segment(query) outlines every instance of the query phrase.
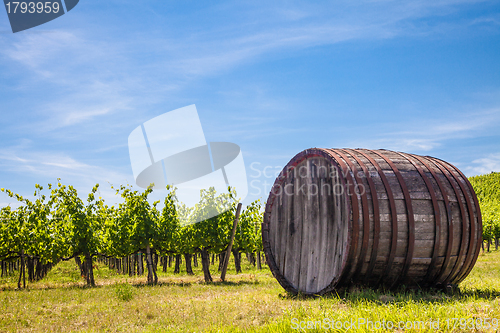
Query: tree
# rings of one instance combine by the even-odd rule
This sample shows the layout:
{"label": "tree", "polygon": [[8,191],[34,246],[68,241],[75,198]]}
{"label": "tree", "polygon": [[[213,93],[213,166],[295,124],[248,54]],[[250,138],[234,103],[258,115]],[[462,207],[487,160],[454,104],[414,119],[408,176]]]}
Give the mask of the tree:
{"label": "tree", "polygon": [[489,174],[470,177],[469,179],[476,193],[480,206],[483,223],[483,240],[488,241],[488,250],[490,242],[494,239],[498,247],[498,240],[500,237],[500,173],[497,172],[493,172]]}
{"label": "tree", "polygon": [[241,264],[239,259],[239,255],[235,253],[244,252],[252,254],[257,251],[259,263],[260,265],[260,251],[262,251],[262,242],[260,230],[260,226],[262,222],[262,214],[261,210],[262,206],[261,201],[257,199],[247,206],[240,215],[239,222],[235,239],[233,256],[235,257],[236,271],[241,273]]}
{"label": "tree", "polygon": [[[21,286],[21,278],[23,281],[23,287],[26,287],[26,275],[25,270],[27,262],[30,273],[34,272],[34,262],[35,260],[42,265],[50,265],[56,263],[62,256],[66,254],[67,243],[67,227],[64,220],[56,217],[53,213],[51,209],[54,203],[52,198],[46,203],[46,196],[41,193],[44,188],[36,183],[34,195],[36,199],[32,201],[25,198],[9,190],[2,189],[0,190],[23,204],[13,211],[10,208],[2,209],[2,243],[3,253],[0,252],[0,257],[7,259],[21,258],[21,266],[18,284],[19,289]],[[51,184],[47,185],[51,190]],[[33,274],[29,278],[34,279]]]}
{"label": "tree", "polygon": [[[213,253],[219,253],[226,248],[229,242],[230,233],[234,216],[235,205],[234,200],[234,192],[229,187],[227,193],[223,193],[217,196],[214,187],[207,190],[201,190],[200,195],[200,201],[195,206],[190,216],[191,221],[202,221],[187,226],[186,234],[190,236],[192,248],[201,254],[202,264],[204,275],[205,282],[211,282],[209,251]],[[216,209],[218,214],[211,217],[211,209]]]}
{"label": "tree", "polygon": [[186,263],[186,270],[188,274],[193,274],[191,266],[191,257],[194,252],[192,245],[192,233],[188,232],[191,229],[182,227],[180,223],[179,214],[184,217],[188,216],[190,212],[189,208],[182,204],[178,203],[175,194],[175,189],[173,189],[169,186],[167,186],[167,191],[169,191],[164,201],[164,207],[156,225],[156,231],[153,243],[155,250],[163,255],[176,255],[176,269],[174,273],[179,269],[179,261],[180,255],[184,255]]}
{"label": "tree", "polygon": [[122,185],[115,192],[123,197],[125,201],[119,204],[117,217],[119,226],[126,229],[126,232],[120,233],[123,236],[122,241],[125,245],[120,248],[124,251],[118,254],[122,256],[126,256],[136,252],[145,250],[148,273],[147,284],[156,284],[158,279],[152,258],[152,246],[155,239],[158,239],[156,224],[160,217],[156,207],[158,201],[154,202],[152,206],[147,200],[148,196],[152,191],[152,186],[150,186],[143,192],[134,191],[130,188]]}
{"label": "tree", "polygon": [[101,248],[103,226],[104,222],[102,218],[99,214],[98,208],[102,206],[102,198],[96,199],[95,195],[98,190],[99,185],[97,183],[93,188],[87,199],[87,206],[78,196],[77,190],[72,186],[63,185],[59,182],[57,188],[52,190],[52,197],[56,207],[55,216],[62,219],[69,218],[69,222],[70,228],[68,236],[70,245],[69,252],[70,257],[83,255],[84,259],[83,269],[84,277],[88,286],[95,286],[95,281],[93,271],[93,257],[100,252]]}

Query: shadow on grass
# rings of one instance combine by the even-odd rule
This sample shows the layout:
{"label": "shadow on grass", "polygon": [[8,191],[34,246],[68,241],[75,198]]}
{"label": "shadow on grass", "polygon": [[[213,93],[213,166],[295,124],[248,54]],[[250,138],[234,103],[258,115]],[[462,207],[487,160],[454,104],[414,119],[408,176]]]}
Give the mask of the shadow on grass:
{"label": "shadow on grass", "polygon": [[144,282],[136,283],[131,284],[136,287],[163,286],[168,286],[189,287],[195,284],[200,284],[217,287],[220,286],[224,287],[225,286],[231,286],[254,285],[258,285],[260,282],[257,280],[250,280],[228,281],[214,281],[210,282],[198,281],[194,282],[190,281],[188,282],[180,280],[181,281],[160,281],[154,285],[150,285]]}
{"label": "shadow on grass", "polygon": [[170,287],[174,286],[179,287],[191,287],[193,283],[194,282],[189,282],[180,280],[182,281],[160,281],[156,284],[149,284],[146,282],[137,282],[129,283],[134,287],[138,288],[159,287]]}
{"label": "shadow on grass", "polygon": [[12,286],[4,287],[0,288],[0,291],[26,291],[43,290],[76,289],[85,289],[100,288],[104,286],[98,285],[93,287],[77,282],[73,283],[67,283],[63,285],[44,285],[27,283],[26,288],[22,288],[20,289],[16,286]]}
{"label": "shadow on grass", "polygon": [[218,280],[220,281],[215,281],[207,283],[207,285],[220,286],[232,286],[251,285],[257,285],[261,283],[257,280],[241,280],[234,282],[236,281],[222,281]]}
{"label": "shadow on grass", "polygon": [[[81,289],[81,290],[106,287],[120,284],[127,283],[136,288],[159,287],[190,287],[194,284],[201,284],[215,287],[253,285],[257,285],[261,282],[254,278],[250,278],[250,280],[228,281],[222,281],[204,282],[203,280],[187,281],[177,278],[174,280],[160,281],[156,284],[148,284],[145,276],[139,276],[145,280],[141,281],[136,281],[137,277],[131,277],[134,281],[120,280],[113,281],[110,283],[101,283],[103,280],[96,279],[96,286],[87,286],[84,281],[63,282],[59,283],[55,282],[43,283],[43,281],[34,282],[28,282],[26,288],[18,289],[16,285],[12,285],[0,287],[0,291],[44,290],[65,289]],[[188,276],[192,278],[195,276]]]}
{"label": "shadow on grass", "polygon": [[395,303],[405,303],[411,301],[431,304],[436,303],[451,302],[473,300],[492,300],[500,298],[500,290],[494,289],[480,289],[478,288],[461,290],[457,288],[456,290],[446,292],[441,289],[409,289],[401,288],[395,291],[380,289],[375,289],[355,287],[348,288],[337,291],[324,295],[310,295],[286,293],[278,295],[282,299],[302,300],[333,299],[340,300],[344,302],[349,302],[356,303],[369,301],[380,304]]}

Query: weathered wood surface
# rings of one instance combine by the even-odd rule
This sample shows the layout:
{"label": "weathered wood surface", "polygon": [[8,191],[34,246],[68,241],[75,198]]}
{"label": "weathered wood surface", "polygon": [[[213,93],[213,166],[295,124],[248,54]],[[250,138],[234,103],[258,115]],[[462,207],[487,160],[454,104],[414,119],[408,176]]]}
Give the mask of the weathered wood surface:
{"label": "weathered wood surface", "polygon": [[382,285],[393,287],[400,285],[426,287],[459,283],[470,272],[479,254],[482,232],[481,217],[476,196],[466,177],[452,165],[438,159],[383,150],[349,149],[322,149],[314,148],[301,152],[290,161],[276,180],[267,202],[262,231],[265,255],[273,274],[284,288],[292,293],[323,294],[336,288],[353,284]]}
{"label": "weathered wood surface", "polygon": [[[291,172],[285,175],[282,185],[279,189],[275,189],[276,193],[274,201],[276,207],[271,210],[269,228],[269,244],[276,267],[281,275],[297,290],[322,290],[329,286],[340,271],[343,260],[342,253],[346,239],[348,218],[347,213],[347,196],[336,195],[331,191],[327,191],[325,184],[330,184],[330,189],[341,181],[339,176],[329,177],[325,170],[321,169],[315,174],[318,166],[329,166],[328,161],[320,156],[302,161],[296,165],[298,171],[302,166],[316,171],[307,177],[300,177],[297,172]],[[316,190],[321,191],[322,187],[326,191],[321,195],[315,194]]]}

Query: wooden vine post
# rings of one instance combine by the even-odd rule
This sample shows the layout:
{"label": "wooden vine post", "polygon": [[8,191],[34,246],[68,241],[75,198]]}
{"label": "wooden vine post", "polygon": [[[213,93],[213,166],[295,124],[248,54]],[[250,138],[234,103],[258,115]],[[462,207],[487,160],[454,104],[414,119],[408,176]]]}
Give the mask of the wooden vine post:
{"label": "wooden vine post", "polygon": [[233,244],[239,217],[242,205],[241,203],[238,203],[234,223],[233,221],[233,226],[229,245],[228,246],[224,259],[224,263],[221,274],[221,280],[225,282],[225,277],[231,252]]}

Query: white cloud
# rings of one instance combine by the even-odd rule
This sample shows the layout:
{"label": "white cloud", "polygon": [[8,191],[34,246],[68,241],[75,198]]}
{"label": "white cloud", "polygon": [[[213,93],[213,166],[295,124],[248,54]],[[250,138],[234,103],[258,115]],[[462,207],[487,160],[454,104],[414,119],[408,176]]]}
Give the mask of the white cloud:
{"label": "white cloud", "polygon": [[31,69],[36,71],[46,77],[51,77],[50,72],[44,70],[44,67],[53,67],[69,60],[61,57],[64,50],[74,48],[75,45],[78,45],[78,37],[71,33],[62,31],[56,31],[51,33],[39,34],[25,34],[15,42],[9,45],[4,41],[4,47],[1,53]]}
{"label": "white cloud", "polygon": [[141,79],[135,80],[123,70],[125,59],[116,45],[108,43],[101,39],[95,39],[83,33],[60,31],[41,34],[23,34],[9,39],[0,39],[0,55],[11,61],[9,66],[4,68],[6,72],[12,72],[17,79],[17,87],[12,87],[14,92],[16,88],[20,91],[29,90],[33,95],[18,101],[25,106],[22,112],[29,115],[30,121],[17,123],[15,127],[37,133],[48,132],[65,127],[97,121],[104,116],[126,110],[130,110],[133,102],[133,95],[129,92],[137,90]]}
{"label": "white cloud", "polygon": [[[449,140],[465,139],[481,136],[489,136],[498,135],[498,129],[500,125],[500,108],[492,108],[492,109],[464,112],[454,112],[452,120],[448,114],[439,113],[442,115],[431,118],[423,118],[416,120],[412,120],[401,123],[389,123],[374,129],[377,133],[370,134],[374,139],[366,140],[355,140],[348,145],[353,146],[371,148],[384,148],[393,150],[419,152],[420,151],[430,151],[439,147]],[[394,128],[403,129],[394,131]]]}
{"label": "white cloud", "polygon": [[11,148],[0,150],[0,160],[4,167],[5,171],[22,173],[27,172],[40,176],[53,178],[53,179],[66,177],[70,178],[84,179],[88,182],[105,181],[113,181],[119,179],[123,181],[131,175],[122,174],[102,167],[95,166],[78,161],[64,153],[54,152],[41,152],[19,151],[14,152]]}
{"label": "white cloud", "polygon": [[[147,111],[149,106],[165,101],[173,92],[189,86],[193,80],[216,74],[259,59],[265,56],[286,56],[289,51],[359,39],[382,39],[419,33],[429,34],[441,30],[418,22],[422,17],[445,16],[478,1],[450,0],[444,1],[342,1],[334,3],[312,3],[308,2],[223,4],[217,7],[218,15],[225,15],[231,12],[235,17],[227,22],[205,27],[203,23],[194,23],[194,30],[181,31],[174,37],[160,31],[136,32],[133,39],[126,34],[109,36],[102,33],[102,29],[82,31],[57,31],[41,34],[20,34],[10,38],[0,38],[0,53],[16,65],[10,67],[17,77],[26,77],[18,86],[46,84],[51,88],[45,95],[33,102],[32,113],[38,117],[27,125],[19,124],[23,129],[38,132],[49,132],[80,124],[97,124],[96,131],[102,130],[99,124],[105,116],[120,114],[116,119],[123,122],[134,122],[137,114],[134,110]],[[485,15],[481,18],[482,22],[496,24],[496,18]],[[413,141],[408,144],[426,148],[430,144]],[[148,50],[147,61],[144,61],[144,50]],[[471,23],[478,19],[472,16]]]}
{"label": "white cloud", "polygon": [[[98,182],[101,186],[101,191],[103,197],[111,202],[115,202],[117,199],[112,191],[106,183],[119,184],[133,183],[133,178],[132,174],[126,174],[115,169],[106,167],[93,165],[79,161],[65,153],[45,151],[36,152],[20,147],[9,147],[0,150],[0,164],[5,173],[24,178],[46,179],[48,182],[55,183],[59,177],[62,183],[73,185],[75,188],[83,193],[87,193]],[[12,189],[15,193],[17,189]]]}
{"label": "white cloud", "polygon": [[[202,25],[188,34],[181,31],[175,39],[160,32],[137,33],[133,39],[115,35],[112,42],[102,37],[102,31],[74,32],[58,32],[43,34],[25,34],[16,42],[10,45],[4,42],[0,51],[9,58],[31,69],[44,78],[85,90],[90,76],[107,83],[117,80],[131,91],[136,88],[142,91],[178,88],[194,78],[214,74],[274,53],[323,45],[328,45],[355,39],[381,39],[425,33],[441,32],[440,27],[418,22],[423,17],[444,16],[457,11],[462,6],[479,2],[475,1],[454,0],[450,1],[365,1],[357,2],[345,1],[319,4],[305,2],[297,3],[256,4],[247,16],[238,16],[228,23],[207,27]],[[242,6],[247,10],[252,6],[234,4],[222,9],[225,13],[233,10],[232,15]],[[497,25],[497,17],[483,16],[480,21]],[[148,62],[139,61],[144,55],[143,50],[149,50]],[[79,70],[79,79],[75,82],[73,72]],[[478,21],[477,17],[471,17],[470,22]],[[120,93],[124,98],[127,93]]]}
{"label": "white cloud", "polygon": [[[440,34],[463,28],[463,23],[438,22],[430,24],[421,18],[444,16],[468,8],[467,5],[479,2],[458,0],[408,1],[379,1],[341,1],[324,4],[312,2],[267,2],[246,16],[240,16],[235,10],[236,19],[207,27],[202,23],[172,36],[162,30],[108,35],[103,34],[100,26],[86,31],[58,31],[42,34],[20,34],[15,37],[0,38],[0,53],[3,73],[9,73],[21,80],[14,82],[19,90],[24,90],[25,86],[44,88],[42,97],[34,102],[25,118],[36,118],[19,125],[27,135],[51,132],[67,140],[67,134],[89,137],[94,133],[107,133],[108,138],[115,133],[106,127],[124,123],[137,125],[148,119],[141,118],[151,107],[172,97],[172,93],[192,86],[193,81],[223,72],[265,57],[286,57],[293,51],[323,45],[331,45],[352,40],[378,40],[403,36]],[[465,112],[451,120],[444,117],[400,124],[395,122],[371,136],[376,140],[350,143],[351,146],[380,148],[380,146],[403,151],[430,151],[451,139],[472,137],[499,125],[499,109],[469,114]],[[86,185],[107,180],[122,185],[131,176],[79,161],[72,157],[73,152],[34,151],[32,146],[22,150],[0,149],[0,163],[8,168],[9,172],[28,173],[42,177],[63,177]],[[240,121],[237,125],[219,132],[227,139],[253,139],[272,134],[290,135],[303,129],[280,127],[267,114],[260,118]],[[498,27],[498,17],[485,14],[480,19],[471,16],[469,24],[488,24]],[[226,5],[225,15],[239,5]],[[116,146],[120,144],[114,141],[106,144]],[[254,6],[253,1],[244,6]],[[484,160],[481,165],[490,166]]]}
{"label": "white cloud", "polygon": [[467,174],[474,175],[486,174],[492,172],[500,172],[500,153],[496,153],[490,154],[488,156],[471,161],[473,165],[468,167],[465,169]]}

